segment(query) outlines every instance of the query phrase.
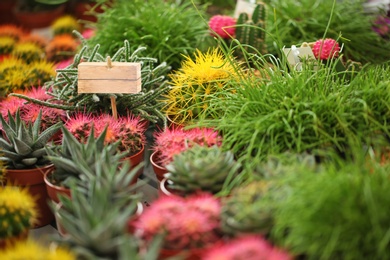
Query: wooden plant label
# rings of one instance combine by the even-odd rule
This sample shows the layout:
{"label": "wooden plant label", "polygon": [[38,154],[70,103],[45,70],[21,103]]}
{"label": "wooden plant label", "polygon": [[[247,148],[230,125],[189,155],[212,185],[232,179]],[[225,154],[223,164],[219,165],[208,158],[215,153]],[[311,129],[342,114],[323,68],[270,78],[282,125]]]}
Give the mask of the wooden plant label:
{"label": "wooden plant label", "polygon": [[129,94],[141,92],[141,63],[119,62],[83,62],[78,65],[78,93],[124,93]]}

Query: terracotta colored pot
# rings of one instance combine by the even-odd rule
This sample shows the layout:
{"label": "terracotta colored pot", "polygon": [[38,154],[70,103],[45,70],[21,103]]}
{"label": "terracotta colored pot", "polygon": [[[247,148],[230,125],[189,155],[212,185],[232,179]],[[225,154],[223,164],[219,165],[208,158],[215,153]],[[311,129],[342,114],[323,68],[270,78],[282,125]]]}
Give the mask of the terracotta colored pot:
{"label": "terracotta colored pot", "polygon": [[53,173],[55,169],[51,170],[53,171],[49,171],[44,174],[44,179],[46,186],[47,192],[50,199],[56,203],[59,203],[60,201],[58,197],[58,193],[59,194],[66,196],[71,197],[71,192],[69,188],[66,188],[59,186],[56,185],[51,182],[50,181],[50,175],[53,174]]}
{"label": "terracotta colored pot", "polygon": [[[140,151],[132,156],[125,158],[129,160],[131,164],[131,168],[133,168],[139,165],[144,159],[144,154],[145,146],[143,145]],[[135,177],[132,181],[131,184],[136,184],[138,179],[141,175],[143,172],[143,167],[141,167],[138,171]]]}
{"label": "terracotta colored pot", "polygon": [[29,192],[36,200],[38,212],[38,218],[34,228],[41,227],[50,224],[54,220],[54,216],[48,204],[48,199],[49,199],[46,188],[46,185],[44,181],[44,174],[49,171],[52,171],[54,167],[52,164],[47,166],[39,168],[27,169],[6,169],[7,184],[20,187],[27,188]]}
{"label": "terracotta colored pot", "polygon": [[21,26],[28,29],[32,29],[49,27],[55,20],[64,14],[65,8],[65,4],[62,4],[55,8],[55,9],[36,12],[32,12],[22,11],[17,8],[13,9],[15,19],[16,19]]}
{"label": "terracotta colored pot", "polygon": [[153,169],[157,179],[161,182],[164,178],[164,174],[168,172],[165,167],[163,167],[157,164],[158,153],[156,151],[152,153],[150,157],[150,161],[152,165]]}
{"label": "terracotta colored pot", "polygon": [[15,19],[12,10],[14,9],[17,2],[14,0],[1,0],[0,3],[0,22],[1,24],[5,24],[14,23],[15,21]]}
{"label": "terracotta colored pot", "polygon": [[0,252],[1,250],[1,249],[5,249],[6,247],[11,246],[19,242],[25,241],[28,239],[29,231],[27,228],[25,231],[19,234],[18,235],[3,239],[0,239]]}

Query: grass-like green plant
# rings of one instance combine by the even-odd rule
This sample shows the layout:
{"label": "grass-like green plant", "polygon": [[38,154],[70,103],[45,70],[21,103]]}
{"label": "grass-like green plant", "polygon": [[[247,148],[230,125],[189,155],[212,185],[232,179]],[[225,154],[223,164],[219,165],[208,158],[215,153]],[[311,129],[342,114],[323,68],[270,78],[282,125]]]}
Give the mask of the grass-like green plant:
{"label": "grass-like green plant", "polygon": [[145,51],[145,47],[139,47],[132,53],[129,42],[125,40],[121,47],[117,51],[111,58],[112,61],[123,62],[137,62],[141,63],[141,75],[142,87],[141,92],[135,94],[78,94],[78,66],[82,61],[97,62],[106,62],[106,57],[99,52],[101,45],[97,44],[91,49],[84,40],[84,47],[74,56],[74,62],[64,69],[57,70],[57,75],[54,81],[45,82],[48,89],[48,94],[53,97],[45,102],[27,97],[27,96],[15,93],[10,94],[27,100],[36,103],[46,106],[72,111],[80,110],[91,113],[111,111],[111,96],[115,95],[118,114],[125,115],[130,112],[135,115],[139,115],[144,118],[153,122],[160,120],[165,120],[165,116],[160,112],[162,103],[157,102],[157,98],[167,90],[165,76],[171,68],[164,62],[156,66],[157,60],[153,58],[141,56],[141,52]]}
{"label": "grass-like green plant", "polygon": [[289,190],[289,196],[277,204],[278,209],[275,213],[275,224],[272,231],[272,239],[293,254],[302,256],[307,259],[389,259],[390,253],[388,249],[390,245],[389,232],[389,210],[390,196],[389,167],[379,166],[375,164],[368,164],[361,160],[360,162],[348,163],[338,167],[329,164],[322,172],[315,174],[308,169],[288,175]]}
{"label": "grass-like green plant", "polygon": [[373,22],[376,18],[378,14],[369,14],[364,11],[363,6],[364,0],[328,1],[314,0],[305,0],[301,1],[289,0],[265,0],[269,7],[267,23],[267,27],[272,36],[267,37],[267,45],[271,53],[279,53],[279,49],[283,46],[289,47],[304,42],[311,42],[324,37],[325,30],[329,27],[326,34],[326,38],[330,38],[337,39],[340,34],[343,36],[340,39],[344,46],[343,52],[346,58],[365,63],[381,63],[389,60],[390,56],[390,42],[383,39],[375,32],[372,29]]}
{"label": "grass-like green plant", "polygon": [[342,154],[348,153],[351,143],[370,144],[377,140],[378,135],[388,139],[390,135],[389,123],[390,86],[386,76],[390,71],[387,65],[366,66],[358,73],[353,76],[350,72],[338,72],[334,69],[335,63],[329,62],[326,67],[318,63],[318,69],[314,70],[312,66],[304,66],[303,70],[299,72],[295,70],[288,72],[288,68],[281,66],[258,68],[262,76],[256,77],[246,77],[233,84],[237,84],[237,92],[224,99],[216,99],[210,107],[208,112],[219,111],[224,108],[224,113],[220,113],[220,118],[202,120],[199,125],[214,127],[222,133],[224,137],[223,145],[227,149],[231,150],[244,161],[246,166],[251,163],[253,158],[264,158],[270,154],[276,154],[288,151],[299,153],[306,152],[315,153],[328,150],[334,150]]}
{"label": "grass-like green plant", "polygon": [[166,62],[174,69],[178,68],[183,59],[182,55],[188,55],[193,53],[195,49],[202,45],[204,38],[208,36],[207,23],[202,19],[205,15],[203,8],[196,9],[191,1],[168,1],[152,0],[148,1],[140,0],[129,1],[123,0],[119,0],[100,17],[96,25],[96,35],[90,39],[90,45],[101,44],[101,53],[109,55],[113,55],[117,49],[121,46],[124,40],[129,40],[133,52],[139,46],[146,46],[145,52],[146,56],[157,58],[159,62]]}

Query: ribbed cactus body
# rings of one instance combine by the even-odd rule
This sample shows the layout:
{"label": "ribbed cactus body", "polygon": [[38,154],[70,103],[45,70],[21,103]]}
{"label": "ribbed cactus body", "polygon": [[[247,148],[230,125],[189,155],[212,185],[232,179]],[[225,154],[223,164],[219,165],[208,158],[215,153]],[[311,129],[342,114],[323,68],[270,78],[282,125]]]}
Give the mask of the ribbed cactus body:
{"label": "ribbed cactus body", "polygon": [[244,46],[242,46],[247,52],[252,53],[256,52],[256,50],[262,54],[266,54],[265,31],[265,20],[266,12],[265,5],[260,3],[256,5],[256,6],[250,18],[247,13],[241,13],[238,18],[236,26],[236,39]]}

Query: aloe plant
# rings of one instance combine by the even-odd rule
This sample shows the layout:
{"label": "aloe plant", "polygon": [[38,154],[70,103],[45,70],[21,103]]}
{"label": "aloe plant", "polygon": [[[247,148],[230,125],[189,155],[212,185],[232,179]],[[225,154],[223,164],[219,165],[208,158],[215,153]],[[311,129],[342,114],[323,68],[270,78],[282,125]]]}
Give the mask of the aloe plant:
{"label": "aloe plant", "polygon": [[54,146],[48,146],[48,144],[55,134],[59,132],[62,122],[59,122],[49,127],[41,132],[42,128],[41,121],[42,112],[41,111],[34,123],[30,122],[26,122],[21,119],[19,111],[13,116],[8,112],[8,121],[0,114],[0,120],[2,124],[3,136],[0,136],[0,147],[2,156],[0,157],[0,161],[4,162],[7,167],[11,169],[21,169],[32,168],[50,163],[45,157],[47,153],[47,149],[52,149]]}

